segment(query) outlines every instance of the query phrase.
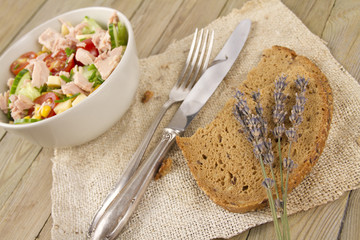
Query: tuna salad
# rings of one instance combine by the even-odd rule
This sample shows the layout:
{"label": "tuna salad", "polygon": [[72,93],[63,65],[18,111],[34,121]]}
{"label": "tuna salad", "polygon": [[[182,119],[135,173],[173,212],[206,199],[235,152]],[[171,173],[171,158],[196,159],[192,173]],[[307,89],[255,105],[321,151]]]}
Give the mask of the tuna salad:
{"label": "tuna salad", "polygon": [[85,17],[82,22],[74,26],[68,22],[61,20],[61,29],[57,31],[51,28],[47,29],[38,37],[38,41],[41,46],[41,52],[27,52],[22,55],[11,64],[10,70],[13,74],[12,78],[8,79],[7,84],[9,89],[5,92],[0,94],[0,108],[7,116],[10,123],[31,123],[57,115],[76,105],[85,99],[108,78],[120,61],[127,45],[128,35],[126,28],[119,20],[118,16],[115,12],[108,20],[107,29],[102,28],[95,20],[89,17]]}

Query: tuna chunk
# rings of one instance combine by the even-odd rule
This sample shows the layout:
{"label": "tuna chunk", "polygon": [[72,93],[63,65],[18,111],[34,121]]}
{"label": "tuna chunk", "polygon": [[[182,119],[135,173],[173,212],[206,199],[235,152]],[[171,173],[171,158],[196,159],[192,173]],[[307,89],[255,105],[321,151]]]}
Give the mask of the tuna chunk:
{"label": "tuna chunk", "polygon": [[92,41],[98,50],[100,54],[111,50],[111,47],[110,36],[108,32],[102,29],[97,29],[95,33],[92,37]]}
{"label": "tuna chunk", "polygon": [[53,52],[55,52],[56,42],[61,38],[62,38],[61,34],[57,32],[50,28],[48,28],[40,35],[38,39],[39,43],[43,45],[48,49]]}
{"label": "tuna chunk", "polygon": [[64,94],[69,94],[73,95],[79,93],[84,93],[85,95],[85,92],[73,82],[68,82],[70,83],[67,83],[61,86],[61,89]]}
{"label": "tuna chunk", "polygon": [[9,89],[8,91],[2,94],[0,94],[0,109],[5,113],[9,112],[8,111],[8,105],[9,93]]}
{"label": "tuna chunk", "polygon": [[84,77],[82,73],[83,73],[83,69],[82,68],[76,69],[74,67],[74,74],[73,79],[74,77],[74,83],[83,90],[87,92],[91,92],[93,85],[93,83],[89,82],[88,79]]}
{"label": "tuna chunk", "polygon": [[32,86],[40,88],[40,87],[46,83],[50,72],[46,65],[46,63],[42,61],[37,61],[35,62],[34,62],[32,74]]}
{"label": "tuna chunk", "polygon": [[71,49],[75,49],[76,45],[79,41],[80,40],[77,40],[73,34],[69,34],[65,36],[63,36],[59,33],[49,28],[42,33],[38,39],[39,43],[41,44],[51,51],[53,55],[55,55],[62,49],[70,48]]}
{"label": "tuna chunk", "polygon": [[74,27],[74,34],[77,35],[82,34],[82,31],[84,27],[88,27],[89,26],[87,22],[82,22],[78,24]]}
{"label": "tuna chunk", "polygon": [[25,115],[25,110],[26,110],[34,106],[34,104],[31,99],[25,96],[21,95],[11,95],[9,98],[11,102],[9,105],[9,106],[11,110],[11,115],[14,120],[20,119],[24,117]]}
{"label": "tuna chunk", "polygon": [[122,52],[123,50],[121,46],[117,48],[115,48],[109,52],[103,53],[98,56],[95,60],[94,63],[100,74],[103,80],[107,79],[112,72],[120,61],[120,60],[122,56]]}
{"label": "tuna chunk", "polygon": [[78,40],[77,39],[72,37],[68,35],[67,35],[64,37],[58,38],[55,43],[54,50],[52,55],[55,56],[58,52],[59,51],[63,49],[69,48],[70,49],[75,49],[78,42]]}
{"label": "tuna chunk", "polygon": [[58,20],[62,23],[61,24],[65,25],[68,30],[68,32],[69,33],[65,34],[75,38],[76,35],[82,34],[83,28],[88,27],[88,23],[86,22],[82,22],[76,25],[77,26],[72,26],[71,24],[66,22],[61,19]]}
{"label": "tuna chunk", "polygon": [[84,49],[80,48],[76,51],[75,59],[80,62],[84,65],[88,65],[93,64],[93,62],[95,58],[96,57],[89,52]]}
{"label": "tuna chunk", "polygon": [[116,14],[115,10],[111,16],[108,21],[108,25],[112,23],[114,23],[115,24],[119,22],[119,18],[117,12]]}
{"label": "tuna chunk", "polygon": [[33,71],[33,69],[35,62],[42,61],[50,54],[47,53],[43,53],[41,54],[35,59],[29,59],[28,62],[30,64],[26,65],[25,69],[29,70],[31,74]]}
{"label": "tuna chunk", "polygon": [[38,55],[36,59],[36,60],[43,61],[44,61],[44,59],[49,55],[47,53],[43,53],[39,55]]}

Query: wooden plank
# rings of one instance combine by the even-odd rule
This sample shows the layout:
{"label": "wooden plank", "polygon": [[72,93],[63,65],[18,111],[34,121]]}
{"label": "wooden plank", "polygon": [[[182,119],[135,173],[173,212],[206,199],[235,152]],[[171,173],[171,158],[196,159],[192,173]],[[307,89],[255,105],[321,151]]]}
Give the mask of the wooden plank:
{"label": "wooden plank", "polygon": [[41,148],[21,138],[10,133],[7,133],[1,142],[0,147],[0,194],[0,210],[4,204],[12,193],[25,173],[31,165],[33,161],[40,152]]}
{"label": "wooden plank", "polygon": [[80,8],[95,6],[102,6],[111,7],[119,10],[124,13],[127,17],[132,16],[143,0],[125,1],[118,1],[114,0],[110,1],[103,0],[99,1],[91,0],[93,1],[85,0],[76,0],[78,1],[68,0],[58,1],[54,0],[50,0],[45,3],[28,23],[21,31],[18,38],[26,33],[43,22],[52,18],[58,15],[66,12],[72,10]]}
{"label": "wooden plank", "polygon": [[358,240],[360,235],[360,227],[359,229],[360,223],[360,189],[356,190],[351,191],[349,198],[348,205],[345,217],[343,227],[341,232],[340,239],[349,240]]}
{"label": "wooden plank", "polygon": [[248,0],[228,0],[221,12],[220,15],[221,16],[225,16],[231,12],[234,8],[240,9]]}
{"label": "wooden plank", "polygon": [[360,21],[360,1],[337,0],[331,13],[325,28],[321,37],[328,42],[328,46],[334,56],[345,68],[348,71],[352,74],[359,83],[360,81],[360,42],[360,29],[359,25]]}
{"label": "wooden plank", "polygon": [[[195,31],[195,28],[200,28],[204,27],[210,23],[218,17],[220,13],[226,2],[225,0],[202,0],[194,1],[185,1],[184,2],[176,13],[159,40],[157,42],[154,48],[152,49],[151,54],[157,54],[164,51],[172,41],[179,40],[191,34]],[[206,14],[200,14],[206,10]]]}
{"label": "wooden plank", "polygon": [[230,240],[247,240],[248,238],[248,236],[250,232],[250,230],[248,230],[240,234],[229,239]]}
{"label": "wooden plank", "polygon": [[[238,235],[227,239],[228,240],[247,240],[248,235],[250,231],[251,230],[246,230],[248,231],[242,232],[242,233]],[[214,240],[226,240],[222,238],[217,238],[215,239],[211,239]]]}
{"label": "wooden plank", "polygon": [[4,49],[11,44],[15,36],[19,31],[28,21],[38,9],[45,1],[45,0],[20,1],[13,1],[7,0],[1,2],[0,15],[0,21],[2,24],[0,30],[0,52],[3,52]]}
{"label": "wooden plank", "polygon": [[34,239],[38,240],[47,240],[51,239],[51,232],[53,221],[51,216],[50,215],[38,236]]}
{"label": "wooden plank", "polygon": [[52,149],[43,149],[43,153],[37,157],[21,180],[13,193],[0,211],[0,230],[2,239],[33,239],[37,236],[49,217],[51,210],[51,200],[50,193],[52,181],[51,167],[52,163],[49,157],[52,155]]}
{"label": "wooden plank", "polygon": [[[300,212],[296,214],[289,217],[289,222],[291,233],[291,239],[295,240],[296,239],[303,240],[310,239],[308,240],[317,239],[324,239],[328,240],[337,239],[341,224],[343,213],[346,206],[349,193],[346,193],[341,197],[337,200],[328,204],[314,208],[308,211],[304,212]],[[263,240],[265,235],[268,239],[277,239],[274,231],[273,222],[271,222],[252,229],[251,230],[247,240]]]}
{"label": "wooden plank", "polygon": [[334,4],[335,0],[305,0],[301,1],[287,0],[283,0],[283,3],[301,19],[306,26],[316,35],[321,36],[326,23],[327,23],[328,17],[331,12],[332,8]]}
{"label": "wooden plank", "polygon": [[5,135],[6,131],[2,128],[0,126],[0,142],[1,140]]}
{"label": "wooden plank", "polygon": [[138,52],[139,58],[143,58],[148,56],[152,53],[151,50],[156,45],[163,34],[169,23],[177,11],[183,0],[164,1],[160,0],[145,0],[139,8],[135,14],[131,21],[133,26]]}

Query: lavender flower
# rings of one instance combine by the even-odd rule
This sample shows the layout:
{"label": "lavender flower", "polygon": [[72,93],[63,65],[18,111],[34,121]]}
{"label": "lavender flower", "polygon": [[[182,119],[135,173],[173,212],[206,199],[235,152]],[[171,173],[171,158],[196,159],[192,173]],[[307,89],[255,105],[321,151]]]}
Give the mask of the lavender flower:
{"label": "lavender flower", "polygon": [[297,79],[295,81],[296,85],[300,90],[301,92],[305,92],[308,82],[308,80],[307,80],[303,77],[297,76]]}
{"label": "lavender flower", "polygon": [[267,152],[268,153],[264,154],[264,156],[263,160],[264,164],[269,165],[273,163],[274,161],[274,155],[272,151],[270,152],[271,151]]}
{"label": "lavender flower", "polygon": [[286,112],[282,111],[278,111],[275,109],[273,113],[273,120],[275,124],[282,124],[284,121],[285,120]]}
{"label": "lavender flower", "polygon": [[260,128],[262,135],[263,136],[267,136],[267,121],[264,119],[263,114],[263,109],[260,102],[260,91],[256,92],[253,92],[251,96],[256,104],[255,109],[257,116],[258,119],[260,124]]}
{"label": "lavender flower", "polygon": [[283,75],[279,77],[275,80],[275,89],[279,91],[279,92],[283,92],[285,88],[287,85],[286,80],[287,78],[288,77]]}
{"label": "lavender flower", "polygon": [[237,104],[235,105],[234,112],[236,118],[242,126],[242,130],[247,136],[248,141],[252,143],[254,148],[254,155],[259,159],[263,157],[269,153],[269,157],[273,156],[270,139],[266,140],[267,136],[267,123],[264,119],[262,114],[263,112],[260,102],[260,92],[253,92],[251,96],[256,103],[256,114],[251,114],[247,104],[247,102],[242,92],[238,91],[235,96],[237,100]]}
{"label": "lavender flower", "polygon": [[283,161],[283,166],[284,168],[289,170],[291,172],[296,166],[296,165],[292,159],[290,158],[284,158]]}
{"label": "lavender flower", "polygon": [[297,133],[295,129],[296,128],[291,127],[293,128],[289,128],[289,130],[286,130],[285,133],[287,137],[290,142],[296,142],[297,140]]}
{"label": "lavender flower", "polygon": [[285,132],[285,128],[284,124],[282,124],[277,126],[276,126],[273,131],[273,134],[277,140],[278,139],[282,137],[282,136]]}
{"label": "lavender flower", "polygon": [[301,115],[304,111],[304,105],[299,102],[300,101],[296,101],[296,103],[293,107],[294,112],[297,114]]}
{"label": "lavender flower", "polygon": [[275,182],[274,180],[270,178],[266,178],[262,183],[262,187],[263,186],[266,188],[272,188],[274,186]]}
{"label": "lavender flower", "polygon": [[256,156],[260,156],[261,155],[265,152],[266,148],[263,140],[261,139],[260,139],[256,142],[252,142],[254,147],[254,152]]}
{"label": "lavender flower", "polygon": [[237,102],[235,106],[234,107],[233,112],[236,118],[240,123],[242,126],[244,131],[247,132],[248,129],[246,128],[248,119],[251,112],[249,108],[246,100],[243,93],[239,91],[237,91],[235,97],[237,100]]}
{"label": "lavender flower", "polygon": [[251,97],[253,98],[254,102],[258,103],[260,100],[260,91],[256,92],[252,92]]}
{"label": "lavender flower", "polygon": [[294,127],[296,127],[301,124],[302,120],[303,122],[303,117],[294,110],[293,111],[292,109],[291,114],[289,118],[290,122],[292,123]]}
{"label": "lavender flower", "polygon": [[266,148],[268,152],[272,150],[272,143],[270,138],[268,138],[267,141],[264,142]]}
{"label": "lavender flower", "polygon": [[280,92],[276,89],[275,88],[274,95],[275,103],[282,103],[286,100],[287,96],[282,92]]}
{"label": "lavender flower", "polygon": [[261,107],[260,100],[260,93],[259,91],[257,92],[252,92],[251,96],[254,101],[256,104],[255,109],[256,113],[260,116],[262,116],[263,112],[263,108]]}
{"label": "lavender flower", "polygon": [[275,87],[274,94],[275,106],[273,110],[273,119],[275,124],[278,125],[283,123],[285,119],[286,114],[287,114],[284,109],[285,109],[285,101],[287,97],[283,92],[285,88],[287,85],[286,81],[287,77],[282,75],[275,80]]}
{"label": "lavender flower", "polygon": [[301,105],[305,105],[306,101],[306,97],[304,95],[305,92],[301,92],[299,96],[296,92],[296,102],[300,104]]}

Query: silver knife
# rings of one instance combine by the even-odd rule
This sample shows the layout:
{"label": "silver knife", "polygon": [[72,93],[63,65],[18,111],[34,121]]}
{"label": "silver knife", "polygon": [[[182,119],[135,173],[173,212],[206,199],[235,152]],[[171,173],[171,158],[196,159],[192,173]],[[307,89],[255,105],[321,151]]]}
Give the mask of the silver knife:
{"label": "silver knife", "polygon": [[117,196],[116,196],[92,230],[90,238],[95,240],[114,239],[118,236],[135,210],[147,187],[153,178],[167,153],[178,135],[182,134],[193,119],[208,100],[229,71],[239,54],[245,43],[251,28],[251,21],[247,19],[240,22],[210,66],[203,74],[183,102],[168,125],[164,130],[161,140],[148,158],[144,161]]}

